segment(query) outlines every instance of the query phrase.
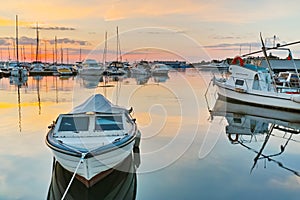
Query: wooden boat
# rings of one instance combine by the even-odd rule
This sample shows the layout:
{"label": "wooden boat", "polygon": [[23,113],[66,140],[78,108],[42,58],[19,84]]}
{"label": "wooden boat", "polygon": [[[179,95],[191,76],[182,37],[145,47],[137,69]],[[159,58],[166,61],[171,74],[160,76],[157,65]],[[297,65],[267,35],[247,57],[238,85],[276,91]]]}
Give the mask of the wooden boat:
{"label": "wooden boat", "polygon": [[55,122],[51,126],[46,138],[46,143],[52,150],[55,158],[64,168],[87,180],[91,179],[98,174],[116,166],[124,160],[131,153],[134,146],[139,146],[140,133],[137,128],[135,121],[130,114],[131,110],[126,109],[112,104],[103,95],[97,94],[87,99],[84,103],[76,107],[69,114],[60,114]]}

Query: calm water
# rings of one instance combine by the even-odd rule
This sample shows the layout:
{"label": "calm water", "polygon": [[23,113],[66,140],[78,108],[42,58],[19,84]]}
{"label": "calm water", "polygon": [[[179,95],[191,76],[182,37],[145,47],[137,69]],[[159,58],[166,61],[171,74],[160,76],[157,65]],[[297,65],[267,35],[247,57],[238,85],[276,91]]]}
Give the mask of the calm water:
{"label": "calm water", "polygon": [[100,93],[104,95],[114,103],[128,108],[132,106],[134,110],[134,116],[142,133],[139,157],[129,161],[128,166],[134,165],[138,166],[135,174],[117,174],[101,181],[97,186],[89,191],[75,181],[70,191],[77,191],[76,197],[82,199],[81,193],[90,193],[97,197],[101,198],[110,193],[124,195],[124,191],[128,192],[129,197],[134,196],[138,199],[293,199],[299,199],[300,193],[300,136],[296,132],[287,132],[299,128],[300,114],[280,112],[218,101],[211,116],[208,110],[204,96],[210,76],[210,72],[199,72],[193,69],[189,69],[184,72],[170,72],[168,77],[139,77],[108,79],[104,84],[103,79],[88,77],[30,77],[23,83],[13,79],[5,78],[0,79],[0,133],[1,137],[0,144],[1,173],[0,178],[0,199],[47,199],[48,191],[54,188],[56,183],[52,181],[52,171],[57,181],[64,182],[71,175],[58,165],[53,170],[52,154],[45,143],[45,137],[48,130],[47,126],[61,113],[66,113],[94,93]]}

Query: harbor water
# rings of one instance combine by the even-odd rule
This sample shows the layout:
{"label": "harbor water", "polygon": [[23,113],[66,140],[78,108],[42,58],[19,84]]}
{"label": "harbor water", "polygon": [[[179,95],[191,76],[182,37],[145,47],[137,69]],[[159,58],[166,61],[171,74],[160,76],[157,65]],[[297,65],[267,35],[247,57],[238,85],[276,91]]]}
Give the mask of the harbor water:
{"label": "harbor water", "polygon": [[[92,188],[79,187],[76,180],[71,184],[70,192],[75,191],[73,187],[80,188],[71,199],[96,199],[124,197],[134,199],[241,199],[247,200],[260,199],[299,199],[300,193],[300,136],[297,128],[300,121],[300,114],[284,112],[267,115],[271,110],[249,107],[242,111],[244,105],[224,103],[225,111],[212,113],[208,111],[214,107],[215,94],[211,92],[209,100],[204,97],[212,75],[210,71],[201,71],[191,68],[181,71],[170,71],[167,76],[136,76],[110,77],[88,76],[30,76],[24,80],[12,77],[0,79],[0,160],[0,199],[48,199],[59,181],[68,181],[72,174],[63,170],[61,166],[53,165],[53,154],[44,142],[49,126],[61,113],[67,113],[75,106],[81,103],[93,94],[100,93],[113,103],[126,108],[133,107],[133,116],[142,135],[139,149],[132,158],[135,163],[135,170],[130,175],[118,174],[102,180]],[[226,113],[226,108],[234,109],[230,114]],[[88,194],[84,197],[79,195]]]}

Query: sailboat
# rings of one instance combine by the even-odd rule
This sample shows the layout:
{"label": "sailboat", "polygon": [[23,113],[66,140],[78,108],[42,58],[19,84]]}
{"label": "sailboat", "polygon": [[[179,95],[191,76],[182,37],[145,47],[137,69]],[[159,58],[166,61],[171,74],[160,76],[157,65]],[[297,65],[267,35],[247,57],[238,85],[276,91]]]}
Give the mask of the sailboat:
{"label": "sailboat", "polygon": [[[129,70],[128,66],[125,66],[125,65],[122,61],[121,49],[120,48],[119,34],[118,27],[117,28],[117,46],[116,57],[116,61],[112,61],[105,69],[103,73],[103,75],[114,76],[122,75],[127,74],[128,69]],[[120,61],[119,59],[120,56]]]}
{"label": "sailboat", "polygon": [[[46,72],[46,75],[44,69],[45,68],[44,64],[40,61],[39,60],[39,33],[38,22],[36,25],[36,57],[34,62],[32,62],[32,64],[30,68],[29,75],[34,76],[49,75],[49,72]],[[50,72],[50,75],[52,75],[52,72]]]}
{"label": "sailboat", "polygon": [[22,67],[19,62],[19,52],[18,35],[18,15],[16,15],[16,54],[17,60],[15,65],[12,65],[11,72],[11,76],[15,76],[21,78],[19,79],[23,79],[23,78],[28,76],[28,72],[26,68]]}

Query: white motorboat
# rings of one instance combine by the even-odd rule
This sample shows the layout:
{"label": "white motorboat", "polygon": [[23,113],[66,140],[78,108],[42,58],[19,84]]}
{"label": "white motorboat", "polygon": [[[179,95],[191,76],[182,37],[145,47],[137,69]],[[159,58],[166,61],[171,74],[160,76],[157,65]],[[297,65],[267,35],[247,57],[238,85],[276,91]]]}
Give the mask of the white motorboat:
{"label": "white motorboat", "polygon": [[[286,109],[291,110],[300,111],[300,88],[292,88],[292,92],[286,89],[291,89],[290,87],[281,86],[277,85],[273,75],[271,65],[268,70],[268,68],[262,68],[258,66],[248,63],[244,65],[244,60],[240,57],[234,58],[232,63],[229,67],[230,76],[227,79],[223,78],[213,78],[213,81],[217,88],[218,95],[221,97],[254,105],[257,105],[267,107],[271,107],[279,109]],[[265,55],[266,59],[269,58]]]}
{"label": "white motorboat", "polygon": [[101,66],[99,64],[96,60],[92,59],[87,59],[83,62],[82,67],[83,68],[78,69],[78,73],[81,75],[85,75],[98,76],[102,75],[103,71],[104,73],[104,68]]}
{"label": "white motorboat", "polygon": [[151,73],[154,75],[167,75],[169,71],[169,67],[167,65],[159,63],[156,63],[152,65],[151,69]]}
{"label": "white motorboat", "polygon": [[220,61],[222,62],[214,60],[209,63],[202,64],[202,63],[197,65],[198,68],[201,69],[228,69],[229,65],[226,60]]}
{"label": "white motorboat", "polygon": [[146,61],[142,61],[138,62],[132,65],[134,66],[130,69],[130,71],[132,74],[137,74],[146,75],[151,73],[151,68],[148,62]]}
{"label": "white motorboat", "polygon": [[140,133],[137,128],[135,121],[130,114],[130,110],[111,104],[103,95],[97,94],[92,96],[82,104],[76,107],[69,114],[60,114],[55,122],[48,128],[51,128],[46,137],[46,143],[52,150],[55,158],[64,168],[87,180],[91,179],[98,174],[115,167],[131,154],[133,148],[139,145],[139,138]]}
{"label": "white motorboat", "polygon": [[103,75],[114,76],[123,75],[127,74],[127,70],[126,72],[127,67],[125,67],[124,63],[119,61],[114,61],[110,63],[109,66],[107,66],[103,73]]}

